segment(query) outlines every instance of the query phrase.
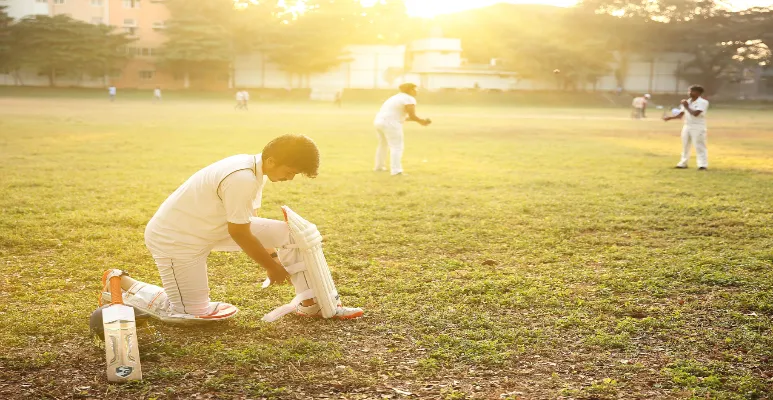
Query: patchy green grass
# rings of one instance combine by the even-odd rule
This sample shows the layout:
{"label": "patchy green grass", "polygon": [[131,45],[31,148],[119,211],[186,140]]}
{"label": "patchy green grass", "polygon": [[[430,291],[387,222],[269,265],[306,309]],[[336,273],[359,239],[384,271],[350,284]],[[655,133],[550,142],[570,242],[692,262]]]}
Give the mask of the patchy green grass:
{"label": "patchy green grass", "polygon": [[[674,170],[680,148],[679,123],[627,120],[627,110],[525,109],[418,106],[436,122],[429,129],[408,126],[404,178],[370,172],[376,137],[371,126],[373,107],[348,106],[340,110],[325,104],[252,104],[249,113],[235,113],[229,101],[174,101],[152,106],[150,102],[4,98],[0,100],[0,398],[277,398],[417,396],[422,398],[595,399],[655,399],[686,398],[765,399],[773,394],[773,276],[773,113],[721,110],[710,113],[710,171]],[[366,308],[366,317],[356,321],[310,321],[287,317],[272,325],[260,322],[261,315],[291,298],[291,288],[258,289],[265,274],[243,254],[213,253],[208,260],[212,298],[237,304],[241,315],[222,325],[189,330],[152,323],[162,341],[141,333],[144,382],[109,386],[104,379],[102,348],[88,334],[88,316],[95,307],[102,269],[124,268],[137,278],[159,284],[156,268],[143,243],[143,227],[166,196],[197,169],[232,153],[257,153],[274,135],[305,132],[317,141],[323,154],[320,177],[267,186],[262,216],[280,218],[279,205],[287,204],[318,226],[326,238],[326,254],[345,302]]]}

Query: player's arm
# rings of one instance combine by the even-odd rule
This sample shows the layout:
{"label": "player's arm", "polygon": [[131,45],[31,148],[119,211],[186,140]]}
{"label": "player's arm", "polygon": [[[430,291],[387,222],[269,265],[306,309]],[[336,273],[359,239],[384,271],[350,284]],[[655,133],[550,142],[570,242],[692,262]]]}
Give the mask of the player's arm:
{"label": "player's arm", "polygon": [[272,283],[283,283],[289,276],[283,266],[275,260],[257,238],[252,233],[250,229],[250,217],[255,213],[253,200],[261,187],[255,187],[254,175],[248,170],[241,170],[230,175],[221,182],[218,193],[222,200],[226,212],[227,226],[228,233],[237,245],[252,259],[267,270],[268,275]]}
{"label": "player's arm", "polygon": [[418,123],[423,126],[427,126],[432,122],[428,119],[423,119],[419,118],[416,114],[416,109],[415,104],[408,104],[406,105],[405,106],[405,110],[408,115],[407,121],[414,121]]}
{"label": "player's arm", "polygon": [[273,284],[280,284],[290,277],[283,266],[276,261],[256,237],[252,234],[249,223],[245,224],[236,224],[228,222],[228,232],[231,237],[251,259],[266,269],[268,276]]}
{"label": "player's arm", "polygon": [[698,116],[704,111],[697,108],[691,108],[690,104],[687,100],[683,100],[682,103],[686,112],[690,113],[693,116]]}
{"label": "player's arm", "polygon": [[668,121],[676,119],[680,119],[683,117],[684,113],[684,111],[683,111],[678,114],[673,116],[664,116],[663,119],[664,121]]}

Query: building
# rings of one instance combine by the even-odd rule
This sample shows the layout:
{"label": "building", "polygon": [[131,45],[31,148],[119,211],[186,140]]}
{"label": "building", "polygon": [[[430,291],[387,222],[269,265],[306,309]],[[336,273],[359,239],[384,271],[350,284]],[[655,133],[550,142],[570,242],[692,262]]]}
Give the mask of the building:
{"label": "building", "polygon": [[26,16],[35,15],[49,15],[49,0],[0,0],[0,6],[6,7],[6,12],[11,18],[20,19]]}
{"label": "building", "polygon": [[[16,19],[32,15],[67,15],[74,19],[94,24],[106,24],[125,31],[137,39],[127,50],[134,56],[125,66],[121,73],[107,78],[58,78],[58,85],[67,86],[104,87],[108,82],[119,88],[130,88],[149,89],[158,86],[173,88],[183,86],[183,82],[159,70],[155,62],[155,57],[166,38],[163,33],[165,22],[169,17],[169,12],[161,0],[0,0],[0,5],[7,5],[9,15]],[[27,85],[48,85],[47,78],[38,76],[31,70],[18,77]],[[18,84],[16,77],[0,75],[0,84]]]}
{"label": "building", "polygon": [[[264,54],[258,53],[238,57],[234,69],[234,82],[237,87],[260,88],[297,88],[327,93],[328,98],[341,89],[376,89],[393,88],[404,82],[413,82],[425,89],[432,91],[465,89],[506,91],[517,90],[555,90],[559,85],[556,80],[523,79],[516,71],[503,70],[494,59],[488,64],[470,64],[464,59],[461,39],[436,36],[413,41],[405,46],[362,45],[345,47],[345,61],[327,72],[299,76],[288,73],[272,62]],[[633,56],[628,62],[628,67],[623,86],[630,93],[683,93],[690,83],[681,79],[678,72],[682,64],[690,60],[692,55],[681,53],[661,53],[651,57]],[[594,83],[587,83],[579,90],[615,91],[619,86],[614,74],[617,64],[612,63],[609,74],[601,77]]]}

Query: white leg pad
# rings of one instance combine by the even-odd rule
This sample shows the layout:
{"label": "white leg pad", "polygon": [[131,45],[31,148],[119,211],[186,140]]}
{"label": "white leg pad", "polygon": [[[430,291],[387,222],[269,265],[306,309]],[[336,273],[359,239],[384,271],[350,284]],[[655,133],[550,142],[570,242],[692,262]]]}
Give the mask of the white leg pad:
{"label": "white leg pad", "polygon": [[[200,316],[188,314],[177,313],[173,311],[168,299],[167,295],[163,288],[158,286],[145,283],[137,280],[129,289],[122,292],[122,296],[124,304],[131,306],[150,315],[155,318],[167,323],[184,324],[220,321],[227,319],[236,315],[239,309],[230,304],[221,302],[211,302],[208,314]],[[103,301],[110,302],[110,294],[107,290],[103,290]]]}
{"label": "white leg pad", "polygon": [[[294,212],[288,206],[283,206],[282,209],[290,230],[290,244],[284,246],[280,258],[283,263],[290,264],[286,268],[296,289],[296,297],[289,303],[274,310],[263,317],[264,321],[271,322],[295,310],[298,304],[307,299],[314,298],[320,307],[323,318],[331,318],[336,314],[336,310],[340,305],[340,299],[322,249],[322,237],[315,225],[307,221]],[[267,278],[262,287],[267,287],[270,282]]]}

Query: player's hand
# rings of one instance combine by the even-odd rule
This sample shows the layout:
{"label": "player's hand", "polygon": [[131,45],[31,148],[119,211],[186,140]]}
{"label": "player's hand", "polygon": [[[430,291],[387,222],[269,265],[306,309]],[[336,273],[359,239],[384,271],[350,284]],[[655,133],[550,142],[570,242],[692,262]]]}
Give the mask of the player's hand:
{"label": "player's hand", "polygon": [[682,99],[680,104],[686,107],[690,104],[689,103],[688,100],[684,99]]}
{"label": "player's hand", "polygon": [[267,274],[272,286],[273,285],[279,285],[286,284],[289,280],[290,276],[282,265],[277,263],[272,267],[267,269]]}

